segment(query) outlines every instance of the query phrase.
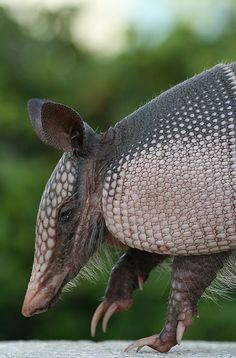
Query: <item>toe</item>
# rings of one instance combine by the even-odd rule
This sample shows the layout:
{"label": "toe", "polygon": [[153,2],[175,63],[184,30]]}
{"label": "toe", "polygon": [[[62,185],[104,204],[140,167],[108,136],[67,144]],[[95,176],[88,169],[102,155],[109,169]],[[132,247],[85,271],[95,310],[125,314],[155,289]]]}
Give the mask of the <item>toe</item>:
{"label": "toe", "polygon": [[111,304],[106,311],[104,316],[102,326],[104,334],[106,331],[108,322],[112,316],[116,311],[118,307],[118,304],[115,302]]}
{"label": "toe", "polygon": [[180,345],[182,338],[186,328],[184,323],[183,321],[179,321],[177,326],[176,335],[176,340],[178,344],[179,345]]}
{"label": "toe", "polygon": [[104,302],[101,302],[94,313],[93,318],[92,316],[91,327],[91,336],[94,337],[95,337],[96,332],[96,328],[99,321],[103,315],[106,309],[105,306]]}

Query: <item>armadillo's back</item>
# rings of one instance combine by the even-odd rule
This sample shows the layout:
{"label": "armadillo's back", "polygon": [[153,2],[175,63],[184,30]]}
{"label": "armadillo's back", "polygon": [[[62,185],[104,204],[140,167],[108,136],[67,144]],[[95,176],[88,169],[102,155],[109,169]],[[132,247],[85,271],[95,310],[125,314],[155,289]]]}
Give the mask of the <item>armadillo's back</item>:
{"label": "armadillo's back", "polygon": [[235,221],[236,199],[236,131],[236,64],[231,65],[219,65],[177,86],[151,101],[118,124],[115,129],[121,139],[105,180],[102,201],[106,225],[115,237],[129,246],[148,251],[175,255],[202,254],[222,251],[236,248],[236,228]]}

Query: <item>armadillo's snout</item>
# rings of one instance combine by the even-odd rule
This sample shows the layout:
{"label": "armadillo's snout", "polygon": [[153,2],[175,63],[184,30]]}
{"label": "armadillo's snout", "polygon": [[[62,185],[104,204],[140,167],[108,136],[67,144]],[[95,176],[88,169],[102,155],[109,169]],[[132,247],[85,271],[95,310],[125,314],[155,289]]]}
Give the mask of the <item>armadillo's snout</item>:
{"label": "armadillo's snout", "polygon": [[35,314],[44,312],[47,310],[48,302],[50,302],[50,297],[44,290],[37,292],[37,290],[32,289],[28,289],[28,290],[25,297],[22,309],[22,313],[25,317],[29,317]]}
{"label": "armadillo's snout", "polygon": [[54,277],[51,281],[39,286],[35,286],[30,283],[26,293],[22,308],[22,313],[25,317],[29,317],[36,314],[42,313],[48,310],[56,301],[62,290],[64,286],[68,281],[68,277],[67,272]]}

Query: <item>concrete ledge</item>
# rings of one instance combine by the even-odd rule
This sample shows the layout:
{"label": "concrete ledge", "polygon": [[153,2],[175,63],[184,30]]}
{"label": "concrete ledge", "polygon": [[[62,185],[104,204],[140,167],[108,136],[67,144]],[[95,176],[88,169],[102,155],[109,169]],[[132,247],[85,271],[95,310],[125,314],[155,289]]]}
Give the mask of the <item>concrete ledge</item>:
{"label": "concrete ledge", "polygon": [[232,358],[236,357],[236,343],[221,343],[213,342],[191,341],[185,341],[178,347],[173,348],[167,355],[155,352],[147,347],[144,347],[143,350],[138,353],[134,351],[128,353],[124,353],[124,348],[131,342],[125,341],[107,341],[96,343],[89,341],[11,341],[7,342],[0,342],[0,358],[86,358],[120,358],[124,357],[155,358],[162,356],[168,358],[178,358],[182,357],[187,358]]}

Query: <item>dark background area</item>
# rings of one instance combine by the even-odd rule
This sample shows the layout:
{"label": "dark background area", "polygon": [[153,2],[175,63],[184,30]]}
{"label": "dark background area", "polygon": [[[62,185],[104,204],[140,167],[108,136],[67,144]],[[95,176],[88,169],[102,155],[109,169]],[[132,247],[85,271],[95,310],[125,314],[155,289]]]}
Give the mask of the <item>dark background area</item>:
{"label": "dark background area", "polygon": [[[140,40],[134,29],[130,28],[126,35],[126,45],[117,55],[105,56],[90,51],[72,37],[70,25],[77,8],[62,8],[56,11],[42,10],[35,15],[44,30],[36,35],[31,27],[20,22],[5,8],[0,8],[0,196],[1,200],[0,211],[0,340],[23,339],[90,339],[90,319],[104,292],[109,270],[97,275],[97,281],[81,280],[77,288],[65,294],[55,307],[45,314],[27,319],[21,315],[21,307],[31,270],[34,247],[34,228],[39,201],[45,185],[61,154],[40,142],[31,128],[26,111],[27,99],[34,97],[49,98],[66,104],[75,108],[92,127],[99,131],[106,129],[165,89],[199,72],[220,62],[230,62],[236,59],[236,11],[235,2],[230,2],[231,9],[224,21],[226,25],[215,36],[206,36],[193,29],[190,22],[179,22],[162,41],[149,43],[145,40]],[[143,292],[136,292],[134,305],[128,312],[115,315],[109,323],[107,335],[103,335],[99,325],[96,339],[134,339],[153,334],[161,330],[165,319],[170,281],[169,271],[160,270],[153,272]],[[214,340],[236,340],[236,295],[232,293],[231,300],[218,299],[217,304],[208,300],[200,300],[200,319],[196,320],[184,337],[191,339]]]}

